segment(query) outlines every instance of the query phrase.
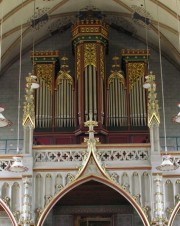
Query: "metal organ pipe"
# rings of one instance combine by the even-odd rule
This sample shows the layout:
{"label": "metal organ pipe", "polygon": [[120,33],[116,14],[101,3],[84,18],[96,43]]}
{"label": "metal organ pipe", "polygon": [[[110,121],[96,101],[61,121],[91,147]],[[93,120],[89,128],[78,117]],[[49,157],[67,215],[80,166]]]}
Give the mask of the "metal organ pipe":
{"label": "metal organ pipe", "polygon": [[113,126],[113,108],[114,102],[113,104],[114,99],[113,90],[113,80],[110,85],[111,95],[111,107],[110,112],[111,110],[111,117],[110,115],[111,119],[111,126]]}
{"label": "metal organ pipe", "polygon": [[124,88],[124,80],[123,76],[119,73],[117,72],[113,72],[115,73],[111,74],[108,80],[108,101],[107,105],[108,117],[108,126],[114,127],[125,126],[127,125],[127,119],[126,112],[127,114],[126,96],[126,92]]}
{"label": "metal organ pipe", "polygon": [[[101,117],[102,124],[104,124],[104,91],[103,86],[104,88],[103,83],[103,78],[101,78],[101,82],[102,92],[101,98],[102,98],[101,102],[102,104]],[[97,90],[97,89],[96,88],[96,90]],[[96,105],[97,107],[97,104]]]}
{"label": "metal organ pipe", "polygon": [[58,79],[57,77],[56,85],[57,87],[55,97],[56,95],[55,110],[55,127],[70,127],[74,125],[73,106],[73,82],[72,78],[67,72],[61,71],[60,72]]}
{"label": "metal organ pipe", "polygon": [[89,97],[88,92],[88,79],[87,66],[85,69],[85,74],[84,78],[85,88],[84,93],[85,91],[85,121],[89,120],[88,119],[88,110],[89,112],[88,105],[88,95]]}
{"label": "metal organ pipe", "polygon": [[80,86],[81,82],[80,84],[80,79],[78,79],[78,112],[79,126],[81,122],[81,114],[80,116],[81,112],[80,106],[81,108],[80,103],[81,103],[80,100],[81,100],[80,93]]}
{"label": "metal organ pipe", "polygon": [[118,120],[119,113],[118,110],[118,104],[119,106],[118,99],[118,92],[117,85],[118,81],[119,80],[115,79],[115,104],[116,102],[115,107],[116,107],[115,110],[115,115],[116,121],[115,122],[117,127],[119,125]]}
{"label": "metal organ pipe", "polygon": [[92,87],[92,66],[88,66],[88,72],[89,76],[88,74],[89,78],[89,112],[92,112],[93,116],[94,119],[94,115],[92,101],[92,90],[93,92]]}
{"label": "metal organ pipe", "polygon": [[97,118],[97,95],[96,80],[96,68],[93,66],[92,65],[93,69],[93,89],[92,94],[94,94],[93,97],[93,101],[94,115],[94,119],[96,122]]}

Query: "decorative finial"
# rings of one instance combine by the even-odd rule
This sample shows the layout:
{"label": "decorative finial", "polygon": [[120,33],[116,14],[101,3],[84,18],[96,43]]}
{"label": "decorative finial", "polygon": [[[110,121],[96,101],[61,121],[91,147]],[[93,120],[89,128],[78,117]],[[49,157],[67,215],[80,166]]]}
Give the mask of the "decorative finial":
{"label": "decorative finial", "polygon": [[95,147],[96,142],[100,141],[99,140],[99,138],[95,138],[94,135],[95,134],[94,127],[97,126],[98,126],[98,122],[97,121],[93,121],[92,114],[92,113],[90,110],[89,116],[89,120],[85,122],[84,121],[84,126],[87,127],[89,127],[88,134],[89,132],[89,137],[88,139],[86,138],[83,140],[88,143],[88,147]]}

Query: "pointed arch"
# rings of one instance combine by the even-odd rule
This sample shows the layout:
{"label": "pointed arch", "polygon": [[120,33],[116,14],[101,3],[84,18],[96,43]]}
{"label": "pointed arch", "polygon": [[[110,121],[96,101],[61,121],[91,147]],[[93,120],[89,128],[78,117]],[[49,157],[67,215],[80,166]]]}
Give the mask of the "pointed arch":
{"label": "pointed arch", "polygon": [[132,205],[139,215],[144,225],[145,226],[150,226],[149,222],[146,216],[143,211],[139,205],[132,197],[132,196],[118,185],[107,179],[102,177],[93,175],[90,175],[86,177],[82,177],[76,180],[71,183],[66,187],[61,190],[49,203],[46,207],[41,215],[37,224],[37,226],[42,226],[48,214],[55,204],[65,195],[73,189],[77,187],[86,182],[93,180],[97,182],[101,183],[115,190],[121,195],[129,201],[131,205]]}
{"label": "pointed arch", "polygon": [[18,226],[18,225],[12,213],[9,208],[6,204],[1,198],[0,201],[0,206],[2,206],[4,210],[7,214],[10,219],[13,226]]}
{"label": "pointed arch", "polygon": [[168,224],[168,226],[172,226],[175,218],[177,214],[180,209],[180,200],[175,207],[170,217]]}

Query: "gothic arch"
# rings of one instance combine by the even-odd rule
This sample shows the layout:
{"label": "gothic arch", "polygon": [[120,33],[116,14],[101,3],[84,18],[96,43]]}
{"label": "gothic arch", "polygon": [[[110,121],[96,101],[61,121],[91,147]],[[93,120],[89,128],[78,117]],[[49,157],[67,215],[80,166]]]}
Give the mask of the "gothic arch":
{"label": "gothic arch", "polygon": [[18,226],[18,224],[17,224],[15,219],[12,213],[9,208],[6,204],[1,198],[0,201],[0,206],[2,206],[5,211],[10,219],[12,223],[13,226]]}
{"label": "gothic arch", "polygon": [[48,214],[55,204],[66,194],[76,187],[77,187],[86,182],[93,180],[101,183],[110,187],[115,190],[121,195],[129,201],[130,203],[135,209],[139,215],[144,225],[145,226],[150,226],[149,222],[146,216],[141,208],[134,200],[129,193],[128,193],[116,184],[109,180],[108,179],[93,175],[91,175],[86,177],[80,178],[71,183],[66,187],[59,192],[51,201],[46,207],[43,212],[38,221],[37,226],[42,226]]}
{"label": "gothic arch", "polygon": [[172,226],[175,218],[177,214],[180,209],[180,200],[175,207],[172,213],[168,223],[168,226]]}

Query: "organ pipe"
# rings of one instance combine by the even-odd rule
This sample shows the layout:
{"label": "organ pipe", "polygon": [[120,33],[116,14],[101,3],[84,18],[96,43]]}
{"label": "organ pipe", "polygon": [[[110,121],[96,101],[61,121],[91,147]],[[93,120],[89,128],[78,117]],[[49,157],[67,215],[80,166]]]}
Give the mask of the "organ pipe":
{"label": "organ pipe", "polygon": [[63,63],[61,67],[61,69],[56,80],[56,100],[55,107],[56,105],[55,118],[55,127],[62,127],[67,128],[65,127],[70,127],[74,126],[73,105],[74,104],[73,99],[73,80],[69,73],[70,72],[69,69],[68,65],[66,63],[67,58],[63,57],[65,58],[62,58]]}
{"label": "organ pipe", "polygon": [[125,88],[124,86],[125,82],[124,78],[119,69],[119,63],[118,65],[116,61],[120,58],[115,57],[113,58],[114,62],[114,65],[112,65],[112,74],[109,76],[108,81],[108,97],[107,101],[109,102],[107,104],[108,126],[113,127],[118,127],[123,125],[124,127],[124,117],[126,113],[125,104],[126,100],[125,99]]}

